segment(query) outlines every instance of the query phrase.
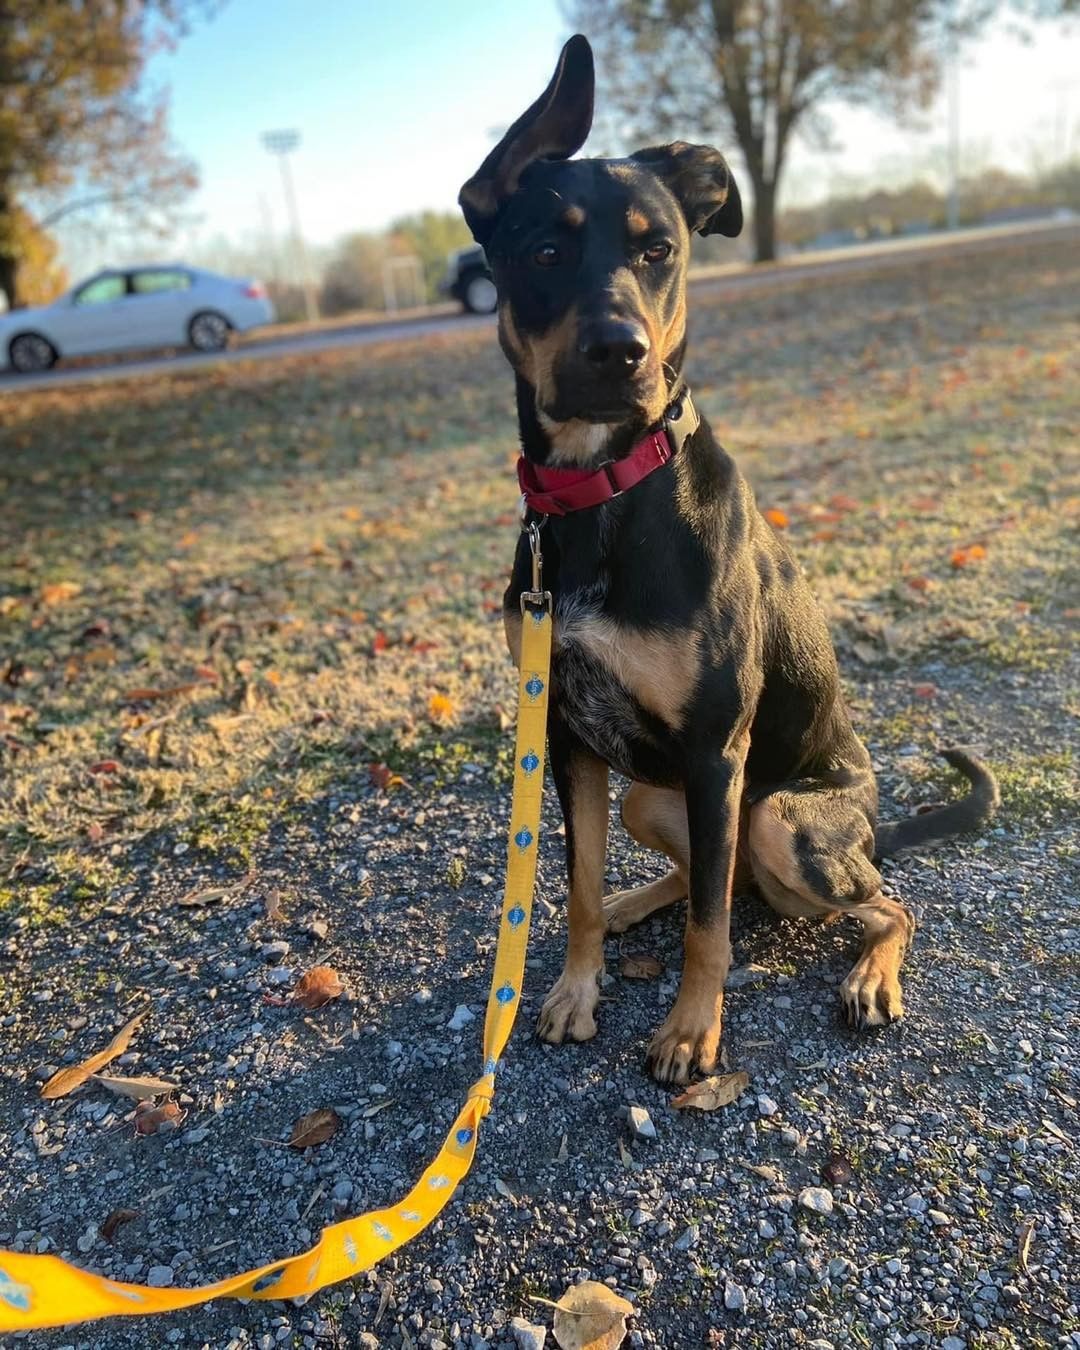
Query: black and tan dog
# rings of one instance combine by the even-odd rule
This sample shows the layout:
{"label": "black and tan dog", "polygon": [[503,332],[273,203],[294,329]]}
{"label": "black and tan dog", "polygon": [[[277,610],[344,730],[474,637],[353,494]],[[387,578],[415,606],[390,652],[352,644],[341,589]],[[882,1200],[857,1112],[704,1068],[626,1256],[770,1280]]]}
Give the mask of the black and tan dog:
{"label": "black and tan dog", "polygon": [[[977,826],[996,805],[997,787],[985,767],[957,750],[945,756],[973,782],[970,795],[949,808],[876,829],[877,791],[869,757],[850,725],[827,627],[795,562],[757,510],[749,487],[691,404],[682,376],[686,336],[686,274],[691,232],[738,235],[743,221],[739,193],[724,159],[715,149],[681,143],[649,148],[621,160],[571,159],[591,130],[594,66],[589,43],[580,35],[568,41],[547,91],[517,120],[460,193],[465,219],[488,255],[499,293],[499,339],[515,371],[526,489],[544,510],[544,584],[555,596],[549,756],[565,819],[569,878],[569,938],[565,968],[543,1006],[538,1033],[550,1042],[593,1037],[605,932],[620,932],[660,908],[688,897],[684,968],[678,998],[647,1052],[656,1078],[679,1083],[716,1064],[730,951],[729,920],[733,888],[752,882],[783,916],[851,914],[863,924],[863,950],[840,990],[849,1019],[863,1027],[902,1015],[899,969],[915,925],[905,905],[883,895],[874,857]],[[661,881],[603,899],[610,766],[633,781],[621,805],[624,824],[638,842],[667,854],[673,867]],[[508,636],[515,656],[521,621],[519,595],[530,586],[530,550],[524,535],[505,602]]]}

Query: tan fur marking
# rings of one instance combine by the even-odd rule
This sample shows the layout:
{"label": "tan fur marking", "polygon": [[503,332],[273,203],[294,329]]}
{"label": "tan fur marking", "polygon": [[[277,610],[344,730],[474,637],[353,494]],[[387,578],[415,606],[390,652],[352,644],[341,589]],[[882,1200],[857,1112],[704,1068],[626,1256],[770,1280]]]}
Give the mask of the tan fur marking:
{"label": "tan fur marking", "polygon": [[551,454],[548,461],[554,465],[587,465],[601,458],[615,428],[606,424],[587,422],[576,418],[560,424],[539,411],[539,419],[551,442]]}
{"label": "tan fur marking", "polygon": [[684,943],[685,957],[682,977],[676,1002],[650,1044],[648,1058],[651,1071],[659,1081],[687,1083],[694,1069],[706,1074],[715,1069],[722,1029],[724,987],[730,962],[730,944],[725,925],[721,931],[701,929],[688,918]]}
{"label": "tan fur marking", "polygon": [[767,798],[751,809],[749,820],[748,843],[755,862],[773,876],[788,890],[805,899],[807,888],[794,851],[795,834],[791,825],[783,819],[773,798]]}
{"label": "tan fur marking", "polygon": [[627,210],[627,226],[631,235],[638,236],[646,234],[650,228],[649,220],[639,209],[632,207]]}
{"label": "tan fur marking", "polygon": [[571,308],[543,335],[529,339],[527,345],[530,369],[522,372],[536,390],[537,403],[541,407],[549,405],[555,398],[555,367],[562,355],[572,348],[577,338],[578,316],[575,308]]}
{"label": "tan fur marking", "polygon": [[586,214],[583,208],[578,205],[571,205],[563,214],[561,218],[563,223],[570,228],[580,228],[585,222]]}
{"label": "tan fur marking", "polygon": [[499,331],[505,349],[515,365],[525,377],[530,378],[524,366],[526,355],[525,348],[517,328],[511,307],[508,301],[503,301],[498,307],[498,317]]}
{"label": "tan fur marking", "polygon": [[666,361],[674,352],[685,336],[687,311],[685,289],[681,288],[675,312],[671,321],[664,333],[662,345],[663,356]]}
{"label": "tan fur marking", "polygon": [[677,729],[681,726],[685,709],[697,685],[700,667],[700,634],[691,630],[669,630],[646,632],[625,628],[606,618],[590,618],[574,624],[572,631],[573,640],[579,643],[604,665],[641,704],[670,727]]}

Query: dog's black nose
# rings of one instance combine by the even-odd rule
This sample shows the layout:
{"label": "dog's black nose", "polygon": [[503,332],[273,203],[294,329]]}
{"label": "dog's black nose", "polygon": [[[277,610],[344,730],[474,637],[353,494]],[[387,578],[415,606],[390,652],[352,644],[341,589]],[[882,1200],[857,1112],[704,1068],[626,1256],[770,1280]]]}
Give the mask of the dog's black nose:
{"label": "dog's black nose", "polygon": [[625,373],[635,370],[644,360],[650,349],[648,337],[644,330],[636,324],[622,321],[608,321],[591,325],[582,332],[579,349],[586,361],[601,373]]}

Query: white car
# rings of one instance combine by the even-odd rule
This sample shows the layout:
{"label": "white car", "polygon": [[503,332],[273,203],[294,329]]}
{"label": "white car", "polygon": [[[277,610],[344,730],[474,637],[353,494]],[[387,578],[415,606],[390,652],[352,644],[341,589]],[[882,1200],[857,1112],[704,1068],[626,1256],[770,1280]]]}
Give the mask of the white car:
{"label": "white car", "polygon": [[189,346],[202,353],[223,350],[232,332],[245,332],[274,320],[274,308],[261,281],[230,278],[197,268],[178,265],[152,265],[102,271],[48,305],[15,310],[0,316],[0,369],[9,368],[20,373],[37,373],[50,368],[59,358],[91,355],[146,348]]}

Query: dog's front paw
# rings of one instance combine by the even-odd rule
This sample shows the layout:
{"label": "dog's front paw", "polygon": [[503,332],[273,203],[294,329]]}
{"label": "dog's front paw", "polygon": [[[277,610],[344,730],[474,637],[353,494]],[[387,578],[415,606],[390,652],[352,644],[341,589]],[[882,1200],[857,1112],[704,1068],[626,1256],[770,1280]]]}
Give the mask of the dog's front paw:
{"label": "dog's front paw", "polygon": [[649,1072],[660,1083],[686,1086],[694,1073],[708,1074],[714,1071],[717,1063],[722,1026],[722,1001],[712,1002],[683,1000],[681,994],[664,1023],[654,1036],[647,1052],[646,1065]]}
{"label": "dog's front paw", "polygon": [[544,1040],[557,1045],[567,1039],[580,1042],[590,1039],[598,1032],[594,1015],[599,998],[598,981],[601,972],[588,972],[582,975],[564,971],[547,996],[538,1019],[537,1034]]}
{"label": "dog's front paw", "polygon": [[858,961],[840,987],[840,996],[849,1024],[859,1029],[881,1026],[903,1017],[904,1012],[901,988],[896,969],[896,962],[892,955],[871,951]]}

